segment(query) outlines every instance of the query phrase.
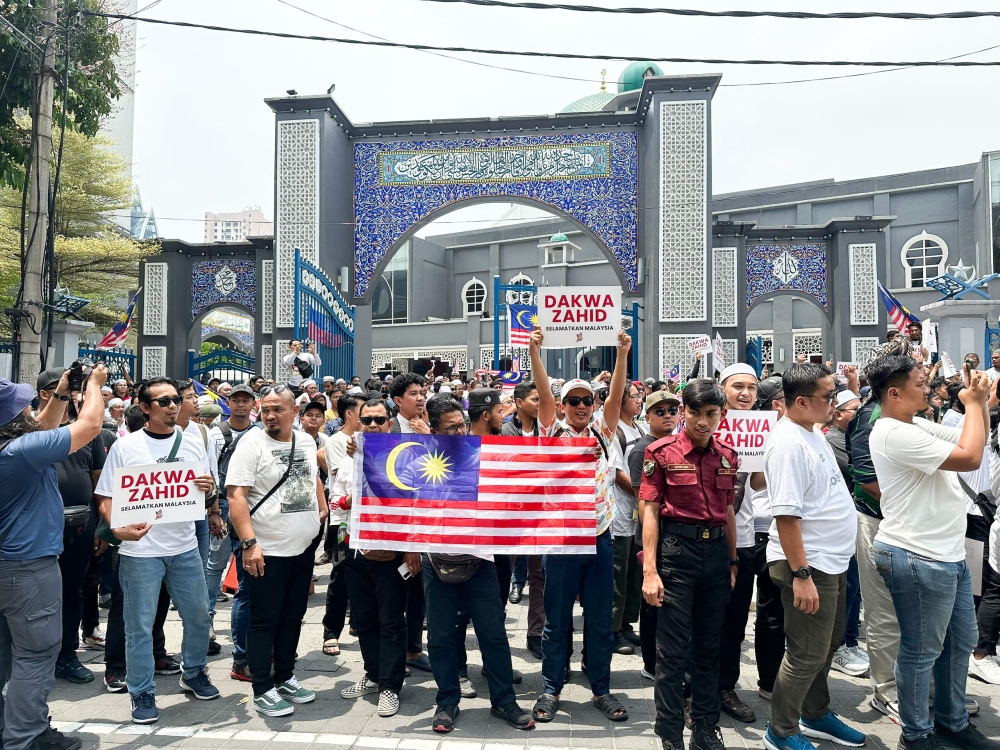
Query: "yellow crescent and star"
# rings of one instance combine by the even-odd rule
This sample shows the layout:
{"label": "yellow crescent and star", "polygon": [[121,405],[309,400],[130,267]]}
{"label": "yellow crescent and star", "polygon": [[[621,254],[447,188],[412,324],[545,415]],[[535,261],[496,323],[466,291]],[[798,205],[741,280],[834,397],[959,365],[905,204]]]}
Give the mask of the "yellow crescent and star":
{"label": "yellow crescent and star", "polygon": [[[516,320],[521,328],[531,328],[538,323],[538,319],[537,314],[531,313],[529,309],[525,309],[518,312],[516,316]],[[531,316],[527,324],[522,317],[529,313]]]}
{"label": "yellow crescent and star", "polygon": [[[443,483],[451,474],[452,463],[443,451],[431,451],[417,459],[421,462],[418,468],[424,480],[433,484]],[[399,444],[390,451],[386,460],[386,475],[392,485],[404,491],[416,491],[421,488],[408,486],[401,481],[396,470],[396,462],[401,452],[410,446],[419,446],[423,444],[413,441],[406,441]]]}

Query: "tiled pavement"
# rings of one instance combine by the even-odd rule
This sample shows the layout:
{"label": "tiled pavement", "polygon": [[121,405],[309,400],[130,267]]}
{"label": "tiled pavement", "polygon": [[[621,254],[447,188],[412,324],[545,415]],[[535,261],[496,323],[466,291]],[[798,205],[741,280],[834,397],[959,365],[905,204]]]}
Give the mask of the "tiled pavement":
{"label": "tiled pavement", "polygon": [[[80,659],[92,667],[98,679],[82,687],[58,680],[49,700],[55,726],[82,737],[85,748],[185,747],[214,749],[297,748],[412,750],[512,750],[590,748],[609,750],[657,750],[658,744],[651,727],[654,714],[652,683],[639,677],[640,656],[613,656],[612,690],[630,711],[630,722],[612,725],[588,702],[591,693],[579,668],[581,622],[576,622],[577,643],[571,682],[566,686],[556,720],[527,732],[517,731],[489,715],[488,687],[479,670],[480,660],[470,627],[470,675],[481,697],[463,702],[456,730],[443,738],[430,729],[435,693],[432,675],[414,670],[401,693],[401,711],[392,718],[379,718],[375,712],[376,695],[350,701],[340,698],[339,690],[361,678],[362,669],[357,640],[343,633],[341,656],[333,658],[322,655],[322,619],[328,568],[323,566],[315,595],[311,597],[300,644],[297,675],[302,683],[319,694],[316,702],[298,707],[292,717],[264,718],[249,707],[250,685],[230,679],[229,605],[221,605],[215,626],[224,648],[221,656],[210,659],[209,675],[223,694],[217,701],[201,702],[179,690],[177,676],[156,677],[160,719],[155,725],[130,725],[130,697],[104,691],[102,652],[81,650]],[[870,691],[867,678],[850,678],[835,672],[831,680],[835,711],[869,735],[869,748],[894,748],[899,736],[898,727],[868,706]],[[757,723],[742,724],[722,715],[722,735],[728,748],[763,748],[761,739],[770,707],[754,690],[756,675],[752,660],[752,612],[739,692],[757,712]],[[519,703],[528,710],[541,686],[540,663],[525,650],[527,599],[519,605],[508,607],[508,627],[515,667],[525,675],[517,690]],[[970,679],[970,692],[983,707],[974,721],[989,737],[1000,739],[1000,688]],[[167,648],[175,655],[180,649],[181,624],[173,611],[167,621]],[[834,746],[820,742],[821,750]]]}

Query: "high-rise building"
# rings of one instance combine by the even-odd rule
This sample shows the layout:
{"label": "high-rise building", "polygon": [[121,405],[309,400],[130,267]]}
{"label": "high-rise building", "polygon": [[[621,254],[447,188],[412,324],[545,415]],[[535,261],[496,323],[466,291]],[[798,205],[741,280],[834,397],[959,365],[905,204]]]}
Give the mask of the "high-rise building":
{"label": "high-rise building", "polygon": [[242,211],[233,213],[219,213],[205,212],[205,222],[204,239],[205,243],[220,242],[240,242],[250,237],[273,235],[273,222],[267,220],[259,208],[247,208]]}
{"label": "high-rise building", "polygon": [[[121,96],[112,103],[112,110],[102,123],[101,131],[115,142],[111,149],[127,161],[125,172],[130,180],[134,177],[132,169],[136,72],[136,45],[137,37],[135,20],[123,19],[115,23],[119,39],[119,51],[114,62],[121,76]],[[131,227],[135,222],[135,208],[131,216],[119,211],[111,219],[123,229],[138,237]],[[127,15],[134,15],[138,8],[138,0],[124,0],[118,12]]]}
{"label": "high-rise building", "polygon": [[134,188],[134,201],[131,211],[129,231],[134,238],[140,240],[154,239],[158,237],[155,215],[152,207],[147,211],[144,209],[138,188]]}

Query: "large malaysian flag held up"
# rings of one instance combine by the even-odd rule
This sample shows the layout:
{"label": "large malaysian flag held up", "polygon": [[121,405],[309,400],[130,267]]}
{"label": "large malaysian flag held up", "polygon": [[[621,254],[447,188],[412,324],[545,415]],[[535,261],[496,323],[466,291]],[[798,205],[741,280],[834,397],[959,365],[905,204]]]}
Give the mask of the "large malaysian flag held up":
{"label": "large malaysian flag held up", "polygon": [[455,554],[594,554],[596,543],[595,485],[596,440],[592,438],[528,438],[369,433],[362,436],[355,458],[355,498],[351,515],[350,546],[355,549],[409,551]]}

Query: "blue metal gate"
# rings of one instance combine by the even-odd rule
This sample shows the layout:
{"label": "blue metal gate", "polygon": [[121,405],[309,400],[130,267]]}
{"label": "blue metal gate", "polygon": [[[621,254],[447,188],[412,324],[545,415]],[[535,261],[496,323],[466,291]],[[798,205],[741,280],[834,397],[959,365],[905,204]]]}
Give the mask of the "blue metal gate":
{"label": "blue metal gate", "polygon": [[78,350],[78,356],[88,358],[94,362],[104,363],[112,377],[124,376],[127,372],[129,378],[134,381],[136,356],[132,349],[124,347],[119,347],[112,349],[101,349],[91,348],[80,346]]}
{"label": "blue metal gate", "polygon": [[195,350],[188,350],[188,374],[190,378],[199,379],[203,374],[208,374],[230,383],[245,381],[249,375],[254,374],[255,360],[253,356],[234,349],[219,349],[202,356],[196,356]]}
{"label": "blue metal gate", "polygon": [[985,349],[983,361],[983,365],[984,369],[988,369],[991,361],[991,352],[1000,347],[1000,328],[991,328],[987,326],[985,330]]}
{"label": "blue metal gate", "polygon": [[300,251],[296,247],[295,255],[294,324],[295,336],[304,343],[308,340],[314,343],[322,363],[314,372],[313,377],[318,378],[327,375],[349,380],[354,373],[354,352],[355,318],[354,308],[343,299],[335,286],[319,268],[302,259]]}
{"label": "blue metal gate", "polygon": [[[603,371],[613,372],[617,354],[616,347],[582,347],[544,350],[546,372],[551,378],[592,380]],[[507,323],[507,306],[511,304],[520,305],[536,305],[538,286],[517,284],[501,284],[499,277],[494,276],[493,306],[494,324],[493,370],[510,371],[515,351],[509,344],[509,327]],[[639,366],[639,324],[642,320],[639,313],[643,306],[634,301],[630,307],[622,310],[622,327],[632,336],[632,344],[628,375],[630,380],[637,379]],[[522,347],[519,353],[521,369],[526,371],[529,367],[527,347]]]}

